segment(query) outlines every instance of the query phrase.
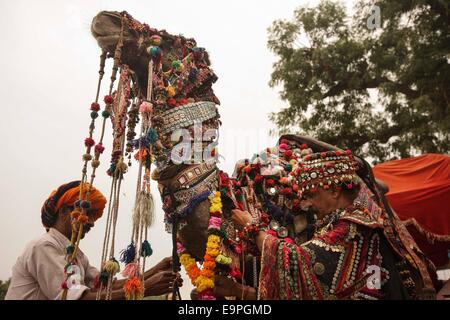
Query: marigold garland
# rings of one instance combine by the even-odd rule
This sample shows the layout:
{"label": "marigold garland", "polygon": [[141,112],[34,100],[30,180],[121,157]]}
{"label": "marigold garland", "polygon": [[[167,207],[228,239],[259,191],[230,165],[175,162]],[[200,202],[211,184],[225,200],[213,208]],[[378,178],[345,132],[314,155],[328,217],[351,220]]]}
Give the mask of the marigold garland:
{"label": "marigold garland", "polygon": [[223,237],[219,236],[220,232],[222,209],[221,192],[215,192],[209,197],[210,201],[210,217],[208,230],[209,234],[206,246],[206,250],[203,262],[203,267],[201,270],[197,265],[195,259],[188,253],[180,242],[178,244],[178,252],[180,256],[180,262],[184,267],[192,283],[197,289],[198,295],[200,300],[212,300],[216,298],[213,292],[216,263],[219,263],[228,265],[231,263],[231,259],[219,251]]}

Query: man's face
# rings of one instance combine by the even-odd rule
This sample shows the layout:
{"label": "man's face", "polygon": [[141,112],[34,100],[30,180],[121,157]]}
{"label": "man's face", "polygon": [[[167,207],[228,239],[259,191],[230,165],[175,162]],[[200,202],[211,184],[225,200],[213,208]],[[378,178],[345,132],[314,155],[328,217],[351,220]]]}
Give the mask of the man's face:
{"label": "man's face", "polygon": [[317,192],[307,194],[302,201],[302,206],[308,207],[313,211],[321,218],[335,210],[337,207],[337,203],[335,193],[335,191],[329,190],[325,190],[321,188],[318,188]]}
{"label": "man's face", "polygon": [[84,238],[86,233],[87,233],[94,227],[95,221],[92,214],[88,214],[89,219],[83,227],[83,232],[81,237],[82,239]]}

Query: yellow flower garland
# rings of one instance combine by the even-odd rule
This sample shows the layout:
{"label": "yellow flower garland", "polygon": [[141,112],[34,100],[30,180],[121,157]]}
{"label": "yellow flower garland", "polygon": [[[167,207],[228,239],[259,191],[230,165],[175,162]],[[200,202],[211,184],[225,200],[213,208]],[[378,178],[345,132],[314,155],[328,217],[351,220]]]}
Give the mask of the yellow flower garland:
{"label": "yellow flower garland", "polygon": [[[214,270],[216,265],[216,261],[219,263],[224,263],[228,264],[231,263],[231,258],[227,257],[220,252],[220,247],[222,238],[214,234],[209,234],[206,246],[206,252],[204,258],[203,269],[199,269],[195,260],[189,253],[183,251],[180,255],[180,262],[184,267],[193,285],[197,288],[197,292],[200,294],[206,290],[214,288]],[[222,211],[221,192],[215,192],[210,198],[210,213],[211,217],[221,217]]]}

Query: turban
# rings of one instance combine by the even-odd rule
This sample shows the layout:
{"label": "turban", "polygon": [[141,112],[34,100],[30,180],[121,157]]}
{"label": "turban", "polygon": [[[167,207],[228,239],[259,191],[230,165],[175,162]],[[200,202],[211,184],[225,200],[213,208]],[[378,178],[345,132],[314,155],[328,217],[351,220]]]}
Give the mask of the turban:
{"label": "turban", "polygon": [[[81,199],[86,200],[90,202],[90,207],[89,212],[94,218],[96,220],[101,217],[106,204],[106,199],[101,192],[94,187],[87,183],[80,184],[80,181],[74,181],[63,185],[51,192],[41,209],[41,217],[43,225],[48,228],[53,226],[56,221],[58,211],[60,210],[62,206],[73,206],[80,198],[80,187],[82,187]],[[88,196],[86,197],[88,190],[90,190]]]}
{"label": "turban", "polygon": [[343,187],[346,189],[352,189],[354,185],[358,185],[359,181],[355,171],[358,170],[358,166],[352,155],[350,150],[344,151],[340,150],[309,154],[303,157],[300,166],[299,182],[302,192],[314,192],[319,188],[328,189],[331,187]]}

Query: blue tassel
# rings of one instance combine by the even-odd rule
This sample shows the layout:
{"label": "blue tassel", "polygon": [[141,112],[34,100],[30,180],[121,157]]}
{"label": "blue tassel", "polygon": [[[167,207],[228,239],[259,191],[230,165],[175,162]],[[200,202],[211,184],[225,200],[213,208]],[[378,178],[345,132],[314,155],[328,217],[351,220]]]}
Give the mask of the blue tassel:
{"label": "blue tassel", "polygon": [[140,147],[143,148],[149,147],[150,145],[155,143],[158,139],[159,137],[156,130],[153,128],[151,128],[146,135],[138,139],[135,139],[131,142],[134,148],[137,149]]}
{"label": "blue tassel", "polygon": [[150,243],[146,240],[142,243],[140,255],[143,257],[150,257],[153,253],[153,249],[151,247]]}
{"label": "blue tassel", "polygon": [[142,137],[142,138],[132,140],[132,144],[135,149],[138,149],[139,147],[144,148],[149,146],[149,142],[147,141],[146,137]]}
{"label": "blue tassel", "polygon": [[130,263],[134,261],[136,256],[136,248],[133,242],[132,242],[127,248],[121,251],[120,260],[122,262],[126,264]]}
{"label": "blue tassel", "polygon": [[151,144],[155,143],[158,139],[158,135],[155,129],[154,128],[150,128],[150,129],[147,134],[146,137],[148,140],[150,144]]}

